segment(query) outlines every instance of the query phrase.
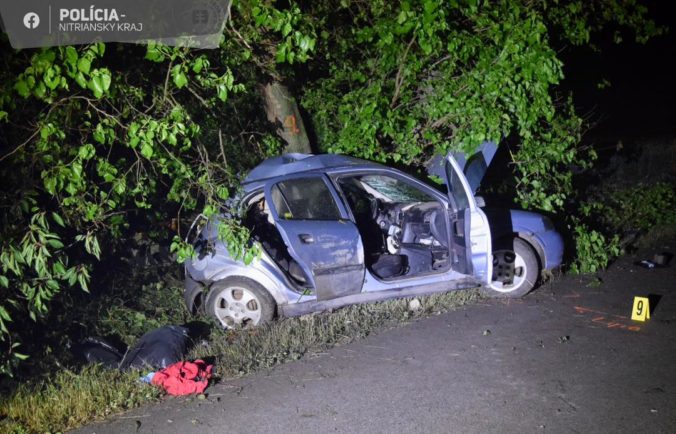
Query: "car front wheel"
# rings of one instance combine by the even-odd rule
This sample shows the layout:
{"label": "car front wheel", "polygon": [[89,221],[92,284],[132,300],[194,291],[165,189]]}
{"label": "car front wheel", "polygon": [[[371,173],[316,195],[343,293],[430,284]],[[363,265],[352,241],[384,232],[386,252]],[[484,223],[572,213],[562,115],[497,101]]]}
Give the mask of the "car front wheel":
{"label": "car front wheel", "polygon": [[231,277],[212,284],[206,302],[206,312],[220,322],[224,328],[241,327],[245,328],[259,325],[271,321],[274,316],[276,304],[272,296],[260,285],[254,281],[243,277]]}
{"label": "car front wheel", "polygon": [[500,250],[493,252],[493,272],[492,281],[486,294],[496,297],[522,297],[532,290],[536,283],[539,275],[539,264],[535,251],[523,240],[516,237],[513,241],[514,250]]}

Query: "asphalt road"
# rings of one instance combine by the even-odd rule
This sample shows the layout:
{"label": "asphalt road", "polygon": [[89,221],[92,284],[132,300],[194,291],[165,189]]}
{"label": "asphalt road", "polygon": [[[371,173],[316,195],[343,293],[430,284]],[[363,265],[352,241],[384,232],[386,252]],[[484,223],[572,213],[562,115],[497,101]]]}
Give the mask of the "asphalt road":
{"label": "asphalt road", "polygon": [[[169,398],[163,401],[78,430],[83,433],[136,432],[140,433],[335,432],[408,432],[517,433],[676,432],[676,259],[670,268],[648,270],[632,265],[638,256],[623,257],[596,281],[592,277],[564,276],[520,300],[492,300],[375,334],[366,339],[263,372],[209,387],[207,399]],[[661,294],[650,320],[644,323],[629,320],[634,295]],[[674,251],[676,242],[656,248]]]}

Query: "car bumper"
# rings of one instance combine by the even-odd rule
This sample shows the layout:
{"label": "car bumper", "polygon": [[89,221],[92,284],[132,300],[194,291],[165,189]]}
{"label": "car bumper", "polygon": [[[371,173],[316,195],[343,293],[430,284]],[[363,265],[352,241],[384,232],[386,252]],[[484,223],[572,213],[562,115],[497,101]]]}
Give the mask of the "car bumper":
{"label": "car bumper", "polygon": [[543,249],[544,257],[544,261],[543,268],[547,270],[552,270],[561,266],[563,260],[564,246],[563,240],[560,234],[554,230],[544,232],[536,234],[536,236]]}
{"label": "car bumper", "polygon": [[203,285],[190,277],[189,273],[186,272],[184,282],[184,299],[186,306],[191,313],[195,314],[202,304],[201,302],[195,303],[196,299],[203,296]]}

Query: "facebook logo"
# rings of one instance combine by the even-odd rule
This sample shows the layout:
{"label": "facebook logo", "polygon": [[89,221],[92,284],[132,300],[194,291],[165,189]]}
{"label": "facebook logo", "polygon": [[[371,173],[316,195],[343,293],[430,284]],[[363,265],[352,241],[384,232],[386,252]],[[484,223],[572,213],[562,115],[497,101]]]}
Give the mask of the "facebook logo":
{"label": "facebook logo", "polygon": [[29,12],[27,13],[26,13],[23,19],[24,26],[29,29],[34,29],[38,27],[40,22],[40,18],[39,18],[38,14],[37,14],[33,12]]}

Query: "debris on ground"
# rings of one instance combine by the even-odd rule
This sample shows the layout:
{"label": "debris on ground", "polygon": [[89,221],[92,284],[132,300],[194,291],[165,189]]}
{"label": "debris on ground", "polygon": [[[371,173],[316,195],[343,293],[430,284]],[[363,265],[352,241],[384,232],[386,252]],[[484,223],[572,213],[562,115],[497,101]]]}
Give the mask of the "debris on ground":
{"label": "debris on ground", "polygon": [[484,335],[482,336],[487,336],[491,335],[491,331],[489,329],[485,329],[487,330],[484,330],[482,334]]}
{"label": "debris on ground", "polygon": [[200,359],[193,362],[179,362],[171,365],[155,373],[151,380],[151,384],[163,387],[168,394],[176,396],[195,394],[202,394],[208,385],[208,381],[212,375],[213,365],[209,365]]}
{"label": "debris on ground", "polygon": [[592,288],[601,286],[603,284],[603,280],[600,277],[596,276],[596,277],[592,279],[589,283],[586,284],[586,287],[590,287]]}
{"label": "debris on ground", "polygon": [[171,325],[167,325],[154,330],[143,335],[139,340],[134,347],[128,350],[120,365],[120,370],[126,370],[132,368],[165,368],[182,360],[186,351],[189,338],[188,329],[181,326]]}
{"label": "debris on ground", "polygon": [[654,255],[652,259],[646,259],[639,261],[635,262],[635,264],[644,268],[650,269],[657,268],[665,268],[669,266],[669,263],[673,256],[673,254],[666,252],[662,252]]}
{"label": "debris on ground", "polygon": [[422,305],[419,299],[415,298],[411,300],[410,300],[408,304],[408,310],[411,312],[417,312],[421,310],[422,309]]}
{"label": "debris on ground", "polygon": [[117,369],[119,366],[123,356],[119,350],[109,341],[101,337],[88,337],[73,349],[73,351],[76,357],[88,363],[98,363],[109,369]]}
{"label": "debris on ground", "polygon": [[109,341],[100,337],[90,337],[83,340],[74,350],[75,356],[87,363],[99,363],[105,367],[111,369],[127,370],[133,368],[155,370],[165,368],[182,360],[187,350],[189,339],[189,332],[186,327],[174,325],[167,325],[144,334],[133,347],[129,348],[124,354]]}

